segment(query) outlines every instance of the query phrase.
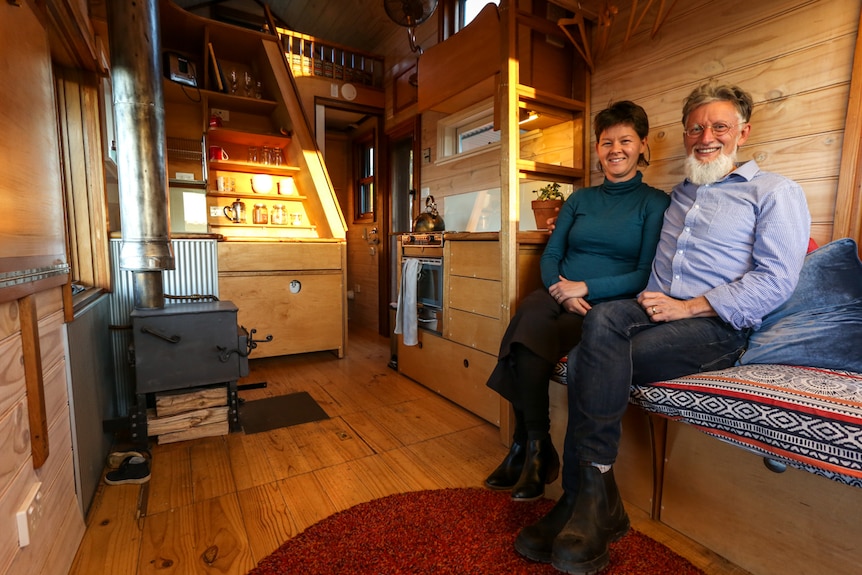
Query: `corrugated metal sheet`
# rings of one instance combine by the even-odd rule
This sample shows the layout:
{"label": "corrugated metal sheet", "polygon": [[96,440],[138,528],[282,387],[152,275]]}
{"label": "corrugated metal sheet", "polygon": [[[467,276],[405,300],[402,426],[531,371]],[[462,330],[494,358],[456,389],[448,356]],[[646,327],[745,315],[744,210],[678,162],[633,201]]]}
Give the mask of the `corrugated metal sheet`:
{"label": "corrugated metal sheet", "polygon": [[[128,352],[132,339],[130,315],[134,308],[134,289],[132,272],[120,269],[119,257],[122,239],[112,239],[110,243],[114,291],[110,296],[110,307],[111,339],[117,387],[117,414],[128,414],[135,401],[134,392],[134,373],[128,361]],[[163,282],[166,295],[181,296],[218,296],[217,240],[202,239],[202,240],[171,240],[176,270],[164,271]],[[173,300],[167,299],[165,305],[171,305]]]}

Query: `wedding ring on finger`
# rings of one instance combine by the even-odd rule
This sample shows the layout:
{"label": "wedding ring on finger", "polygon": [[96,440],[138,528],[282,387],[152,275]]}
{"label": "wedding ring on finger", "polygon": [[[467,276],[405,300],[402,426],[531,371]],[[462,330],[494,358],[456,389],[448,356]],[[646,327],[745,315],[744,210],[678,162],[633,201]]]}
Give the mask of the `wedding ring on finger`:
{"label": "wedding ring on finger", "polygon": [[657,313],[656,306],[652,306],[651,311],[651,315],[655,315]]}

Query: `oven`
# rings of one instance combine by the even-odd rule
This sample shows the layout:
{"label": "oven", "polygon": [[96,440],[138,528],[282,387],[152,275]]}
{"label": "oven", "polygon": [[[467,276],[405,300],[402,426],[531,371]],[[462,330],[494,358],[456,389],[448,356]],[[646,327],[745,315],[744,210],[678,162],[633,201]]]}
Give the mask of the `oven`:
{"label": "oven", "polygon": [[418,328],[438,334],[442,334],[443,326],[443,233],[429,233],[423,234],[411,233],[402,236],[401,245],[401,251],[402,263],[408,259],[414,259],[418,261],[418,272],[416,290],[416,297]]}

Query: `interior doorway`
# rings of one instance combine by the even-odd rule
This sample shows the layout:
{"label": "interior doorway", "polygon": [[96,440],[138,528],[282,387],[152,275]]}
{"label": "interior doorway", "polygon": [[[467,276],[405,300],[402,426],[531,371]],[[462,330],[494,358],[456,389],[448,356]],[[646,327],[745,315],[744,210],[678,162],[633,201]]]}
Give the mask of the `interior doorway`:
{"label": "interior doorway", "polygon": [[385,307],[381,310],[381,299],[389,294],[385,284],[380,281],[381,267],[385,270],[388,259],[388,246],[383,240],[386,236],[383,231],[388,221],[388,210],[381,194],[381,175],[386,171],[385,159],[381,153],[382,109],[319,98],[315,102],[315,134],[347,226],[347,321],[386,335],[388,328],[388,318]]}

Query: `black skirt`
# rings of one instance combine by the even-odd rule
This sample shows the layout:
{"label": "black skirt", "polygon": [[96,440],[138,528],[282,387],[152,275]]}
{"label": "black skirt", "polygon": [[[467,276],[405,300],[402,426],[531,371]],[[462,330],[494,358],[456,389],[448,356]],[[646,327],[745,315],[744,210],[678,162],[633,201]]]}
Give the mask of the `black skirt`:
{"label": "black skirt", "polygon": [[511,352],[513,344],[521,344],[553,366],[564,356],[570,352],[580,341],[583,316],[566,311],[549,293],[546,288],[539,288],[525,297],[520,304],[502,339],[497,364],[486,385],[511,402],[520,396],[512,364]]}

